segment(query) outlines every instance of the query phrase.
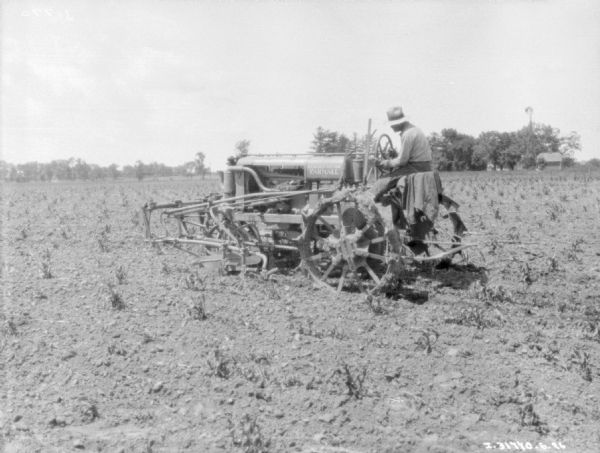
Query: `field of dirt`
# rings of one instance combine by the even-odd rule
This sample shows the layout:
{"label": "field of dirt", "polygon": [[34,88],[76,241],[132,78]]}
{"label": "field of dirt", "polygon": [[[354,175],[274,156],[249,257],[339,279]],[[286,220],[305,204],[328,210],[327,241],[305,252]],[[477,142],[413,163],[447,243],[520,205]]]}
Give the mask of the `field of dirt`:
{"label": "field of dirt", "polygon": [[367,302],[361,293],[336,294],[316,287],[302,272],[265,279],[255,275],[222,276],[214,270],[194,268],[193,257],[166,247],[154,247],[144,241],[139,209],[147,200],[164,201],[192,199],[219,188],[217,181],[202,180],[33,184],[4,185],[2,189],[2,274],[3,308],[0,321],[2,399],[0,403],[1,449],[7,452],[105,451],[110,452],[233,451],[256,452],[409,452],[560,451],[577,453],[600,452],[600,173],[500,173],[442,174],[446,192],[462,204],[460,211],[473,234],[468,240],[480,245],[470,251],[468,263],[444,269],[407,267],[403,274],[404,288],[394,297]]}

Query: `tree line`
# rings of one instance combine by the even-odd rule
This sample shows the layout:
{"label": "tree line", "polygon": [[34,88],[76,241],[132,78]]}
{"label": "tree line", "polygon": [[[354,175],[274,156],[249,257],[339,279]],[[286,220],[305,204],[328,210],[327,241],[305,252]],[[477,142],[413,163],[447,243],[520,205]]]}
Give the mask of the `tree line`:
{"label": "tree line", "polygon": [[[534,168],[540,163],[538,157],[543,153],[561,153],[563,167],[575,165],[574,154],[581,149],[579,133],[573,132],[562,136],[559,130],[549,125],[534,123],[514,132],[485,131],[474,137],[451,128],[444,129],[439,133],[431,133],[428,137],[432,150],[434,163],[439,171],[483,170],[489,168],[497,169]],[[0,180],[22,182],[33,181],[115,179],[122,178],[133,178],[141,180],[147,177],[204,176],[212,172],[205,162],[205,153],[197,152],[194,159],[177,166],[169,166],[158,162],[146,163],[138,160],[134,164],[120,167],[116,164],[105,166],[87,163],[83,159],[77,158],[54,160],[48,163],[30,162],[22,164],[12,164],[0,160]],[[335,153],[364,152],[368,146],[374,146],[376,140],[375,136],[353,134],[351,138],[342,133],[319,127],[314,131],[310,147],[314,153]],[[226,159],[229,164],[235,164],[239,158],[249,154],[250,140],[241,140],[236,143],[234,149],[235,155]],[[600,159],[591,159],[586,165],[595,168],[600,168]]]}
{"label": "tree line", "polygon": [[193,160],[177,166],[170,166],[158,162],[146,163],[139,160],[132,165],[127,165],[120,167],[114,163],[107,166],[103,166],[86,162],[79,158],[74,158],[54,160],[48,163],[31,162],[20,164],[12,164],[0,160],[0,178],[5,181],[25,182],[30,181],[47,181],[60,180],[64,181],[75,180],[89,180],[131,178],[141,180],[148,177],[199,176],[203,177],[211,171],[206,165],[204,153],[198,152]]}
{"label": "tree line", "polygon": [[[534,168],[541,163],[539,157],[542,153],[561,153],[563,167],[575,165],[574,154],[581,149],[579,134],[574,131],[566,135],[561,135],[559,130],[549,125],[535,123],[513,132],[486,131],[474,137],[451,128],[443,129],[440,133],[434,132],[429,135],[428,139],[432,149],[433,159],[437,169],[443,171],[483,170],[490,168],[499,170],[520,168],[527,169]],[[311,147],[315,153],[332,153],[363,152],[369,141],[374,147],[374,137],[352,135],[352,139],[341,133],[320,127],[314,132]],[[592,158],[591,166],[600,166],[600,160]]]}

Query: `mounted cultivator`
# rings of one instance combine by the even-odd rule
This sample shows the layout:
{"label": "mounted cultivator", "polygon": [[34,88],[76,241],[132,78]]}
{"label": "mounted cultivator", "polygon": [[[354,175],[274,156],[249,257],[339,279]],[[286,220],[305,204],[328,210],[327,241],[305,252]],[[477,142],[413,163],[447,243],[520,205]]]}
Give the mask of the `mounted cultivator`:
{"label": "mounted cultivator", "polygon": [[[456,212],[458,205],[441,193],[438,174],[429,172],[403,178],[398,184],[386,188],[383,197],[379,196],[369,188],[384,173],[371,164],[368,153],[358,154],[253,155],[241,158],[223,173],[223,193],[209,195],[197,201],[161,204],[147,203],[143,208],[147,239],[155,243],[169,244],[195,256],[198,263],[217,262],[226,272],[245,272],[252,269],[269,272],[301,265],[318,284],[338,290],[355,288],[374,295],[398,284],[400,271],[410,261],[420,262],[448,260],[461,255],[467,246],[460,241],[467,230]],[[437,181],[436,198],[423,201],[418,195],[416,204],[406,194],[414,194],[413,179],[420,177],[426,182]],[[384,156],[390,149],[381,138],[375,152],[378,157]],[[438,216],[439,207],[447,212]]]}

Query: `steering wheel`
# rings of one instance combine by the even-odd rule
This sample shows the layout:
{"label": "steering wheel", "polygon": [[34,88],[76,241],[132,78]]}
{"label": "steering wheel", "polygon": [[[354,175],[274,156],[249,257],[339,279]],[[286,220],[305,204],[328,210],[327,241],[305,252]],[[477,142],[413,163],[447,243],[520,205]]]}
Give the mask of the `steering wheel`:
{"label": "steering wheel", "polygon": [[398,154],[389,135],[383,133],[379,138],[375,151],[375,156],[377,160],[376,166],[379,171],[384,174],[389,173],[392,169],[387,169],[380,166],[379,161],[384,160],[391,159],[397,157]]}
{"label": "steering wheel", "polygon": [[378,160],[385,159],[390,159],[397,156],[397,153],[394,147],[390,136],[386,134],[382,134],[379,138],[375,152],[375,155]]}

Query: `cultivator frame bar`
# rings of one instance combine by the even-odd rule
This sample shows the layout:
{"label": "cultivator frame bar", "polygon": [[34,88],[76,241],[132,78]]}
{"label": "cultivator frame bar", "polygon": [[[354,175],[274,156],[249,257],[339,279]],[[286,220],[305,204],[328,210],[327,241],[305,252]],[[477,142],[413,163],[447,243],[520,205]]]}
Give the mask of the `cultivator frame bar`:
{"label": "cultivator frame bar", "polygon": [[[269,225],[294,225],[300,229],[304,223],[305,214],[299,213],[248,212],[242,210],[271,205],[275,203],[287,202],[292,198],[307,196],[320,196],[332,192],[329,190],[307,190],[303,191],[283,191],[264,193],[256,193],[224,198],[217,198],[212,195],[202,200],[187,202],[176,201],[171,203],[159,204],[152,202],[146,204],[143,208],[143,216],[147,240],[155,244],[169,244],[181,249],[197,257],[197,264],[215,261],[223,261],[225,268],[232,270],[236,263],[245,271],[249,267],[259,267],[263,270],[267,270],[269,260],[267,255],[275,251],[298,252],[297,246],[266,241],[251,226],[258,224]],[[160,223],[163,227],[163,234],[159,235],[153,234],[152,215],[156,210],[160,213]],[[170,220],[176,224],[176,231],[172,231],[165,223]],[[325,220],[335,224],[338,218],[329,215]],[[196,251],[182,247],[186,245],[199,246],[200,250]],[[249,226],[244,230],[239,225]],[[261,265],[257,265],[257,257]]]}

